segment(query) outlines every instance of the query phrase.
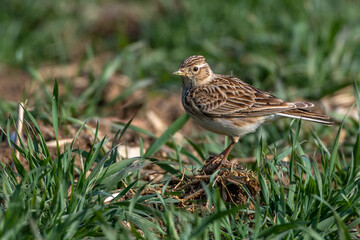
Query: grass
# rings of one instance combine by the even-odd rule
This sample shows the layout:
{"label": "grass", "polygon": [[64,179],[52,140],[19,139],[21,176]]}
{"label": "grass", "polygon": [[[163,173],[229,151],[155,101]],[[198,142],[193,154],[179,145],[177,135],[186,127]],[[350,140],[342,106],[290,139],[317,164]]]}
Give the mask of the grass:
{"label": "grass", "polygon": [[[110,239],[133,238],[153,239],[158,238],[178,239],[235,238],[299,238],[318,239],[331,238],[352,239],[358,234],[359,214],[359,202],[360,170],[356,154],[360,151],[358,142],[354,145],[352,158],[348,161],[338,153],[341,125],[330,152],[321,145],[317,149],[323,157],[320,164],[302,153],[299,137],[302,122],[296,122],[289,133],[289,149],[291,153],[289,165],[285,167],[281,161],[281,153],[268,160],[266,156],[266,146],[261,139],[257,151],[257,169],[261,190],[259,198],[250,200],[256,205],[255,210],[251,210],[244,206],[237,206],[223,202],[217,189],[211,185],[204,185],[210,206],[214,204],[215,208],[202,210],[201,217],[195,213],[188,212],[176,205],[176,200],[167,197],[170,190],[165,188],[160,193],[152,194],[141,194],[146,187],[155,187],[151,183],[141,180],[140,169],[150,163],[157,164],[167,171],[164,178],[169,180],[172,175],[178,177],[182,166],[178,161],[161,162],[150,159],[186,121],[187,117],[182,116],[169,127],[166,132],[151,145],[142,157],[116,161],[116,152],[117,144],[132,122],[130,122],[116,134],[112,149],[106,153],[101,150],[107,139],[95,140],[89,151],[74,148],[76,139],[62,150],[58,149],[55,157],[51,156],[40,129],[31,113],[25,110],[28,122],[26,143],[22,140],[19,146],[14,146],[29,163],[29,172],[13,154],[17,175],[9,165],[2,164],[0,183],[2,204],[1,203],[0,233],[3,239],[23,238],[72,239],[103,236]],[[58,126],[58,92],[56,83],[53,92],[52,115],[55,134]],[[120,188],[120,195],[106,204],[105,199]],[[74,165],[76,156],[80,158],[83,165],[80,169]],[[131,199],[122,199],[129,191],[137,192]],[[9,141],[13,143],[7,134],[11,124],[9,120],[7,130],[3,130]],[[81,125],[77,134],[81,133],[85,125]],[[274,181],[274,175],[283,181]],[[282,182],[289,181],[289,186]],[[249,221],[250,215],[255,217]]]}
{"label": "grass", "polygon": [[[306,131],[302,121],[284,121],[261,128],[257,133],[244,137],[232,152],[232,157],[256,157],[256,163],[245,166],[257,173],[261,191],[257,196],[250,195],[245,205],[236,205],[224,201],[218,188],[214,186],[215,174],[209,184],[202,184],[206,194],[205,203],[194,201],[196,207],[192,212],[182,206],[174,196],[185,193],[171,191],[171,179],[191,176],[209,154],[221,152],[224,143],[214,134],[206,132],[189,136],[179,142],[174,138],[189,118],[183,114],[159,136],[133,125],[131,120],[126,123],[113,123],[111,135],[103,137],[99,126],[90,126],[88,120],[98,116],[111,116],[119,104],[140,89],[154,95],[180,90],[180,83],[170,75],[184,58],[195,53],[205,55],[216,72],[235,75],[262,89],[272,89],[275,95],[291,100],[297,98],[318,99],[349,84],[353,84],[356,107],[360,116],[360,103],[358,87],[360,56],[358,18],[359,3],[355,1],[230,1],[225,4],[214,0],[205,2],[192,0],[182,1],[123,1],[121,5],[135,16],[136,34],[123,27],[128,20],[125,14],[108,34],[100,35],[92,26],[96,25],[90,13],[96,13],[105,6],[99,1],[58,1],[50,5],[40,0],[34,2],[5,1],[0,20],[0,59],[5,65],[24,70],[38,90],[30,99],[31,110],[25,109],[24,138],[16,146],[14,139],[16,102],[0,100],[0,143],[7,142],[12,146],[13,167],[0,160],[0,239],[72,239],[95,238],[120,239],[354,239],[359,237],[360,212],[360,126],[358,120],[346,118],[333,128],[317,126],[315,131]],[[78,62],[78,73],[72,78],[44,78],[41,74],[41,64],[50,62],[55,65]],[[107,102],[103,98],[111,78],[121,73],[130,78],[129,86],[111,101]],[[126,141],[125,136],[135,131],[139,139],[140,155],[134,158],[121,158],[116,150]],[[83,67],[99,54],[108,50],[115,51],[99,71]],[[164,171],[162,183],[145,180],[146,169],[154,165]],[[70,143],[60,147],[60,137],[69,125],[77,127],[77,134]],[[56,140],[56,151],[51,151],[40,123],[50,125]],[[87,80],[86,90],[74,95],[74,79],[85,75]],[[77,141],[89,128],[94,130],[89,148],[82,147]],[[160,159],[155,155],[164,149],[168,149],[166,157]],[[153,138],[150,146],[145,148],[145,138]],[[186,164],[182,159],[188,159],[192,165]],[[15,151],[20,152],[21,158],[16,157]]]}

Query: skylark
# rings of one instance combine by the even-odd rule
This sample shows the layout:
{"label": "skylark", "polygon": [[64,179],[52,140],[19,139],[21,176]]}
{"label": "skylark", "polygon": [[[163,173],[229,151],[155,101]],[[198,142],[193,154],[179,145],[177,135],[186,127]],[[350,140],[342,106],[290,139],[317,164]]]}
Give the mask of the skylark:
{"label": "skylark", "polygon": [[209,162],[209,165],[218,159],[216,166],[219,167],[225,162],[234,144],[238,142],[241,136],[253,132],[262,124],[266,121],[276,119],[276,117],[284,117],[295,118],[319,123],[329,125],[333,123],[329,116],[309,111],[315,104],[307,102],[287,102],[278,98],[267,92],[258,89],[246,83],[235,77],[222,75],[213,73],[210,67],[205,61],[205,57],[199,55],[195,55],[184,60],[177,71],[172,74],[181,76],[182,80],[182,104],[185,110],[199,125],[208,130],[216,133],[226,135],[230,137],[232,141],[230,145],[221,153]]}

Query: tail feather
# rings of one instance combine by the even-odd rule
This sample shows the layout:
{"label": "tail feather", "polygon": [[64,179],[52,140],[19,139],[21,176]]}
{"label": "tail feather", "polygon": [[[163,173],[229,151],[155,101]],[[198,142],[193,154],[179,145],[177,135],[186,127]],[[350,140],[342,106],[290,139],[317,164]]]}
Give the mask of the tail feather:
{"label": "tail feather", "polygon": [[294,103],[291,103],[295,105],[297,109],[304,109],[313,108],[315,105],[313,103],[309,102],[292,102]]}
{"label": "tail feather", "polygon": [[315,122],[326,125],[331,125],[334,123],[330,117],[329,116],[313,112],[303,109],[291,109],[293,110],[283,111],[285,112],[276,113],[276,115],[286,117],[292,118],[305,120],[313,122]]}

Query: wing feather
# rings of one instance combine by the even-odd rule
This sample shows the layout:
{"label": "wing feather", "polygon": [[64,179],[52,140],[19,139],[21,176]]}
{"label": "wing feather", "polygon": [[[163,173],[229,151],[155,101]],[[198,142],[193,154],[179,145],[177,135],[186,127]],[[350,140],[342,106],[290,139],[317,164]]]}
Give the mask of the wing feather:
{"label": "wing feather", "polygon": [[286,102],[266,92],[260,90],[234,77],[218,75],[216,75],[211,84],[199,86],[192,90],[187,97],[190,102],[204,115],[208,115],[222,117],[228,117],[261,116],[273,114],[296,108],[297,108],[296,104]]}

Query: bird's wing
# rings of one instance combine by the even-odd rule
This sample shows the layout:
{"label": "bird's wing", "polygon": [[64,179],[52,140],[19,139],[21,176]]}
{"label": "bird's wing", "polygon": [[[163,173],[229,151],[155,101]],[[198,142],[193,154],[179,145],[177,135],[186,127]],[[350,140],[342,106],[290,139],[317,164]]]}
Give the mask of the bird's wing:
{"label": "bird's wing", "polygon": [[206,84],[193,89],[188,96],[189,100],[202,114],[218,117],[228,117],[263,116],[272,114],[292,109],[297,108],[295,103],[286,102],[268,93],[255,88],[248,84],[247,84],[236,78],[227,76],[217,75],[214,80],[213,84]]}

